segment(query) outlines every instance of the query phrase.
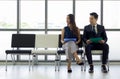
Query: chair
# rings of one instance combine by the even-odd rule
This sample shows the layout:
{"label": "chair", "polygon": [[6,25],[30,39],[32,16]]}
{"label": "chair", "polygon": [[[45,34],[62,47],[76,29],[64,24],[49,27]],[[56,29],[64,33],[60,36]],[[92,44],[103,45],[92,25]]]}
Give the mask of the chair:
{"label": "chair", "polygon": [[[50,34],[37,34],[35,37],[35,48],[36,49],[32,50],[32,53],[33,57],[37,55],[56,55],[57,56],[58,40],[58,35]],[[57,48],[55,50],[47,49],[49,48]],[[41,50],[40,48],[45,48],[45,50]],[[33,66],[33,62],[32,60],[32,64]]]}
{"label": "chair", "polygon": [[[14,49],[10,50],[7,50],[5,51],[6,55],[6,72],[7,70],[7,55],[10,54],[11,54],[11,57],[13,55],[29,55],[29,71],[30,69],[30,60],[31,50],[21,50],[18,48],[34,48],[35,42],[35,35],[33,34],[12,34],[12,38],[11,47]],[[14,61],[15,63],[15,59],[14,56],[12,58],[13,63]],[[16,49],[15,50],[15,48],[16,48]]]}
{"label": "chair", "polygon": [[[57,63],[58,69],[59,71],[59,65],[60,65],[61,61],[61,55],[65,55],[65,50],[62,49],[61,36],[60,34],[59,36],[59,42],[58,46],[59,48],[57,52],[59,56],[58,60],[59,58],[58,63],[59,63],[58,65]],[[81,37],[81,41],[78,45],[79,49],[77,52],[79,56],[80,54],[83,61],[83,63],[85,59],[84,56],[85,58],[84,54],[84,50],[82,48],[83,46],[82,35],[79,37]],[[86,67],[82,65],[81,67],[81,71],[83,71],[83,67]]]}

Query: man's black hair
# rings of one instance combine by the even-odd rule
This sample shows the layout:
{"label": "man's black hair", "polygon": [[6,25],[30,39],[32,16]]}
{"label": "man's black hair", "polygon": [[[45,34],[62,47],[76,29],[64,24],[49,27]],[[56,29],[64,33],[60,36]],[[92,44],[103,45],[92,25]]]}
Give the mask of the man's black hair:
{"label": "man's black hair", "polygon": [[94,17],[96,19],[98,19],[98,14],[96,12],[93,12],[89,14]]}

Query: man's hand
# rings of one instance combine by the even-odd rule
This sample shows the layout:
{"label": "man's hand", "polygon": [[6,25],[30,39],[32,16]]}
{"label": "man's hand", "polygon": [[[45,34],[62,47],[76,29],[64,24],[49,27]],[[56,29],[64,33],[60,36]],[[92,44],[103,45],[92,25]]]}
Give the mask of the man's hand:
{"label": "man's hand", "polygon": [[98,42],[101,44],[104,44],[105,42],[106,41],[102,40]]}
{"label": "man's hand", "polygon": [[89,40],[87,40],[86,43],[88,44],[93,43]]}

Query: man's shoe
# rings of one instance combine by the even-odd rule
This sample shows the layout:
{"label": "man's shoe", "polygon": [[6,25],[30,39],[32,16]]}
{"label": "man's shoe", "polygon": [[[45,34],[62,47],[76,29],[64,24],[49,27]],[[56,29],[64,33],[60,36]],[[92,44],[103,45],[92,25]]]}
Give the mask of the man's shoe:
{"label": "man's shoe", "polygon": [[103,65],[101,66],[102,70],[103,73],[107,73],[108,72],[106,67],[107,66]]}
{"label": "man's shoe", "polygon": [[89,73],[93,73],[94,72],[94,68],[92,64],[91,66],[90,64]]}

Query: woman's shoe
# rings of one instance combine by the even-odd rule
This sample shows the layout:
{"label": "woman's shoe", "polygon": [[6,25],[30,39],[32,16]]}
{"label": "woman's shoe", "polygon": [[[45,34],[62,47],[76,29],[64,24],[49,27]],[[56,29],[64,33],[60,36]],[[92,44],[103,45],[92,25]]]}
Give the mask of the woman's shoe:
{"label": "woman's shoe", "polygon": [[68,69],[68,73],[72,73],[72,72],[71,68],[69,71]]}
{"label": "woman's shoe", "polygon": [[84,65],[84,63],[82,62],[77,62],[78,65]]}

